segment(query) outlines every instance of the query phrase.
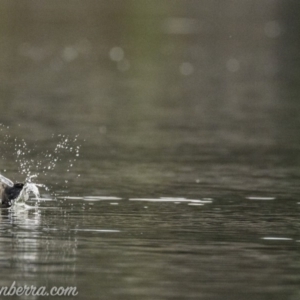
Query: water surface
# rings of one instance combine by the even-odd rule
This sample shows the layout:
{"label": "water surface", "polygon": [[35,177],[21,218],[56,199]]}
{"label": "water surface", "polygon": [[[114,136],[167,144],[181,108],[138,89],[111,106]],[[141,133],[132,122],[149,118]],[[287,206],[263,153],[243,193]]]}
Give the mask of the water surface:
{"label": "water surface", "polygon": [[[1,210],[0,235],[0,267],[2,271],[0,286],[10,286],[14,280],[19,285],[52,286],[76,286],[81,299],[300,299],[299,259],[300,231],[298,219],[300,206],[299,189],[299,59],[299,9],[293,1],[85,1],[32,1],[16,3],[4,1],[1,5],[0,58],[0,105],[1,113],[0,173],[15,181],[23,181],[28,173],[38,173],[37,182],[46,184],[48,190],[41,189],[42,200],[37,208]],[[67,143],[55,153],[56,146],[66,139]],[[32,199],[28,204],[34,206],[36,201]],[[46,297],[22,297],[28,299]]]}

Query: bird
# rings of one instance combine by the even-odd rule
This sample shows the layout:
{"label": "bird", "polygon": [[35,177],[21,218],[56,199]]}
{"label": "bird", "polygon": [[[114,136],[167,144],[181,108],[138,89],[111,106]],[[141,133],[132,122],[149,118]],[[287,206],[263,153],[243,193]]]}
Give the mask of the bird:
{"label": "bird", "polygon": [[24,187],[24,183],[22,183],[18,182],[14,183],[9,179],[0,174],[0,195],[1,207],[4,208],[8,208],[12,206],[14,202],[20,195]]}

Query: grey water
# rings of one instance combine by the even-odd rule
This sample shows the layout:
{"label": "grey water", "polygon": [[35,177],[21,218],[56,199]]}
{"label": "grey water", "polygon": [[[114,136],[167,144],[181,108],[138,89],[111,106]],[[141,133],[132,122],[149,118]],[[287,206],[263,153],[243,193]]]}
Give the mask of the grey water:
{"label": "grey water", "polygon": [[[33,182],[46,185],[47,189],[40,188],[41,201],[31,198],[26,204],[31,208],[0,209],[0,287],[32,285],[45,288],[76,286],[79,299],[240,299],[286,299],[293,300],[300,299],[300,193],[299,189],[300,71],[300,11],[298,2],[281,0],[203,1],[184,0],[64,1],[0,1],[0,173],[14,181],[24,181],[27,175],[39,174]],[[57,299],[62,297],[1,295],[1,299]]]}

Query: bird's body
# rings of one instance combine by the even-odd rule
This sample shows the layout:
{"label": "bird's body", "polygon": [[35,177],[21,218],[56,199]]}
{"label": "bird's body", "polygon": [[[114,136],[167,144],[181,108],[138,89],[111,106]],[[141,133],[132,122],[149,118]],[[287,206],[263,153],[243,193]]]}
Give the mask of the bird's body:
{"label": "bird's body", "polygon": [[10,207],[11,207],[15,199],[17,199],[21,192],[24,186],[24,184],[22,183],[15,183],[12,187],[6,185],[2,183],[0,185],[0,192],[1,202],[1,206],[5,208]]}
{"label": "bird's body", "polygon": [[15,202],[26,202],[29,198],[31,193],[32,194],[36,197],[37,201],[38,199],[39,201],[40,197],[38,186],[45,186],[41,184],[36,184],[31,182],[31,178],[36,177],[36,175],[32,175],[26,178],[25,183],[14,183],[9,179],[0,174],[0,207],[8,208],[12,206]]}
{"label": "bird's body", "polygon": [[0,196],[1,206],[5,208],[10,207],[11,207],[15,199],[17,199],[23,189],[24,185],[23,183],[13,183],[12,181],[0,174]]}

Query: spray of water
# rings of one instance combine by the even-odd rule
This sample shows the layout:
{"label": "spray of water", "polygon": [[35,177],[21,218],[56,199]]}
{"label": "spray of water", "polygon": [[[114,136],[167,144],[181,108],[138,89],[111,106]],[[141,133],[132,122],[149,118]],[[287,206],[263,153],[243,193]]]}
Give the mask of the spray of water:
{"label": "spray of water", "polygon": [[40,200],[40,196],[39,187],[44,187],[46,186],[42,184],[38,184],[31,182],[31,179],[37,177],[37,175],[32,175],[28,177],[27,177],[22,190],[15,202],[26,202],[29,198],[31,193],[32,194],[33,194],[38,201]]}
{"label": "spray of water", "polygon": [[[72,159],[69,159],[66,171],[69,172],[78,158],[79,157],[80,147],[77,143],[78,136],[75,136],[75,138],[71,138],[65,135],[60,134],[56,136],[52,135],[52,139],[58,140],[53,150],[49,149],[43,152],[39,152],[36,145],[29,148],[25,140],[23,139],[19,141],[15,138],[14,149],[15,162],[19,164],[19,173],[25,174],[27,179],[31,177],[33,174],[38,176],[42,174],[47,176],[51,171],[55,170],[56,166],[62,161],[64,155],[68,154],[68,157],[72,157]],[[31,157],[33,152],[35,155],[35,159],[29,159],[29,155]]]}
{"label": "spray of water", "polygon": [[[25,175],[24,186],[19,196],[14,202],[17,203],[24,203],[29,199],[30,195],[34,195],[35,199],[40,200],[39,188],[42,188],[49,192],[49,190],[46,185],[32,182],[33,178],[37,179],[41,175],[48,176],[50,172],[54,170],[60,162],[66,164],[67,161],[66,171],[69,172],[78,158],[80,150],[80,146],[78,143],[78,135],[72,138],[63,134],[53,135],[51,137],[55,142],[55,146],[53,150],[49,149],[45,151],[39,151],[39,145],[30,145],[23,139],[13,138],[7,133],[3,136],[2,141],[9,155],[13,154],[14,159],[18,166],[18,170],[20,174]],[[12,182],[7,178],[1,175],[0,174],[2,183],[6,180],[5,184],[11,186]],[[9,128],[0,124],[0,131],[8,132]],[[2,150],[1,155],[2,159],[7,160]],[[64,155],[67,155],[68,161],[64,160]],[[5,169],[0,171],[0,173],[7,171]]]}

